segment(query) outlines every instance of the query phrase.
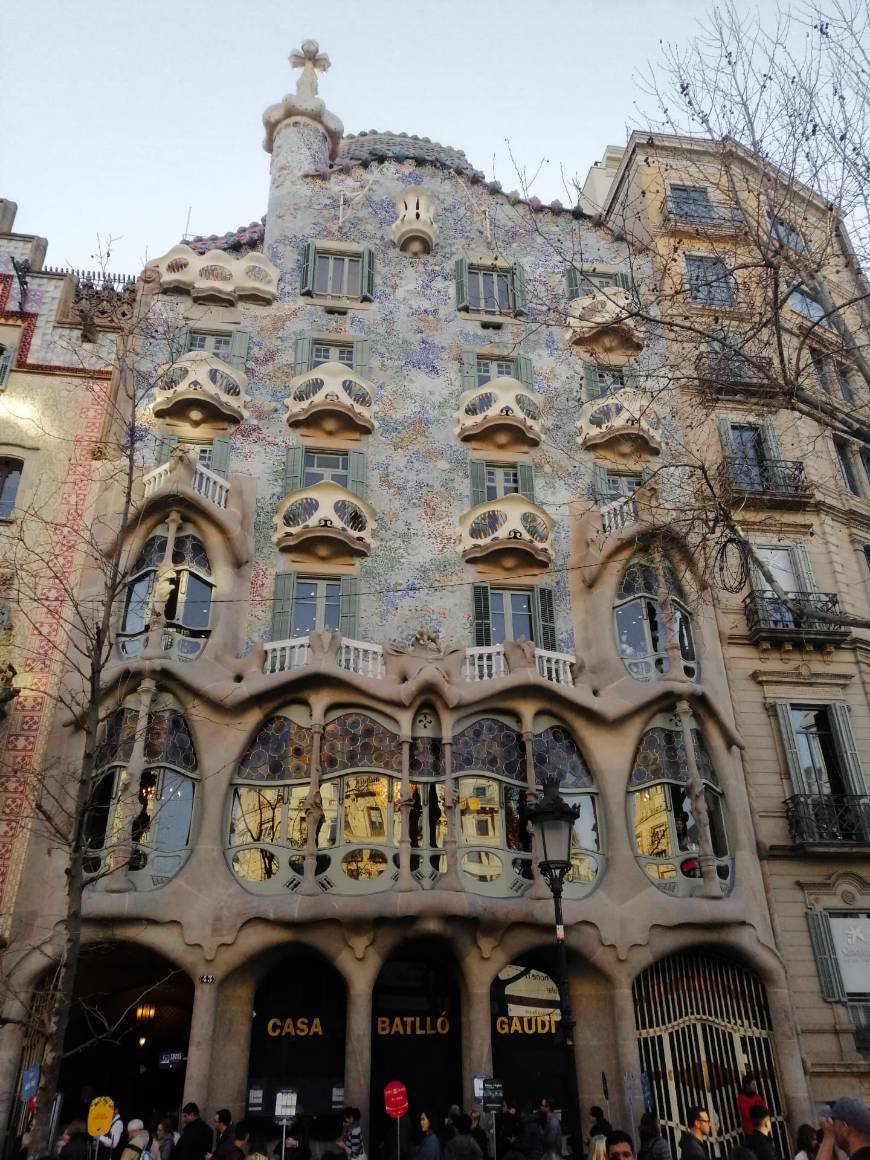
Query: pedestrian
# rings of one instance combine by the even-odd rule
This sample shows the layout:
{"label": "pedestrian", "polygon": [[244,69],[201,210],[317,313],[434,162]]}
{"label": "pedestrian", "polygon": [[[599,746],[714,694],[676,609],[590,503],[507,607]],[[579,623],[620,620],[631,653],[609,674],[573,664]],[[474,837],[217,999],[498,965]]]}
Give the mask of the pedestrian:
{"label": "pedestrian", "polygon": [[155,1160],[170,1160],[174,1149],[174,1142],[171,1125],[168,1120],[163,1120],[158,1123],[156,1130],[156,1142],[159,1155]]}
{"label": "pedestrian", "polygon": [[444,1160],[483,1160],[481,1151],[476,1141],[471,1134],[471,1118],[463,1113],[454,1119],[454,1125],[456,1133],[446,1146],[444,1152]]}
{"label": "pedestrian", "polygon": [[603,1135],[595,1135],[590,1138],[589,1145],[588,1160],[607,1160],[608,1154],[607,1137]]}
{"label": "pedestrian", "polygon": [[431,1117],[423,1110],[420,1114],[420,1126],[422,1138],[416,1154],[416,1160],[441,1160],[441,1146],[437,1135],[433,1129]]}
{"label": "pedestrian", "polygon": [[690,1106],[687,1111],[688,1130],[683,1133],[680,1142],[680,1160],[708,1160],[706,1141],[711,1132],[711,1122],[710,1117],[706,1109],[700,1106]]}
{"label": "pedestrian", "polygon": [[520,1118],[517,1148],[527,1160],[542,1160],[544,1149],[542,1127],[539,1114],[535,1111],[531,1104],[527,1102],[524,1106]]}
{"label": "pedestrian", "polygon": [[367,1160],[360,1122],[360,1108],[349,1106],[343,1110],[342,1134],[336,1145],[340,1152],[344,1154],[347,1160]]}
{"label": "pedestrian", "polygon": [[635,1160],[635,1153],[633,1140],[629,1134],[620,1130],[610,1131],[605,1140],[607,1160]]}
{"label": "pedestrian", "polygon": [[771,1138],[772,1123],[769,1111],[765,1106],[753,1105],[750,1111],[750,1119],[754,1130],[745,1140],[745,1146],[756,1156],[757,1160],[778,1160],[777,1154]]}
{"label": "pedestrian", "polygon": [[755,1154],[750,1149],[743,1145],[739,1145],[731,1149],[727,1155],[726,1160],[755,1160]]}
{"label": "pedestrian", "polygon": [[478,1107],[473,1107],[470,1115],[471,1127],[470,1133],[472,1137],[477,1143],[482,1155],[483,1160],[488,1160],[489,1141],[487,1133],[481,1125],[481,1111]]}
{"label": "pedestrian", "polygon": [[542,1131],[545,1160],[559,1160],[562,1154],[562,1138],[561,1125],[553,1110],[553,1103],[550,1098],[546,1097],[541,1100],[540,1109],[542,1120]]}
{"label": "pedestrian", "polygon": [[819,1149],[818,1131],[811,1124],[805,1123],[800,1125],[796,1137],[796,1152],[794,1160],[815,1160]]}
{"label": "pedestrian", "polygon": [[200,1116],[200,1110],[196,1102],[188,1102],[182,1109],[182,1128],[172,1160],[205,1160],[206,1154],[210,1152],[212,1147],[212,1132]]}
{"label": "pedestrian", "polygon": [[846,1097],[837,1100],[831,1107],[831,1118],[836,1145],[845,1152],[851,1160],[870,1160],[870,1108],[857,1099]]}
{"label": "pedestrian", "polygon": [[755,1078],[752,1074],[748,1073],[743,1076],[741,1084],[741,1090],[738,1094],[737,1100],[741,1124],[741,1130],[745,1139],[752,1134],[754,1129],[750,1114],[753,1106],[765,1106],[765,1101],[758,1092]]}
{"label": "pedestrian", "polygon": [[213,1121],[217,1135],[217,1141],[213,1152],[206,1152],[205,1160],[244,1160],[244,1155],[241,1150],[236,1144],[232,1116],[229,1109],[221,1108],[214,1114]]}
{"label": "pedestrian", "polygon": [[606,1118],[603,1109],[599,1106],[595,1105],[590,1108],[590,1138],[595,1135],[609,1136],[614,1131],[611,1124]]}
{"label": "pedestrian", "polygon": [[662,1133],[660,1123],[655,1113],[647,1110],[642,1116],[639,1123],[639,1141],[638,1160],[672,1160],[669,1143]]}
{"label": "pedestrian", "polygon": [[143,1121],[139,1118],[134,1118],[127,1123],[127,1142],[121,1154],[121,1160],[155,1160],[151,1150],[152,1138],[151,1134],[144,1126]]}
{"label": "pedestrian", "polygon": [[123,1133],[123,1123],[119,1108],[115,1101],[113,1115],[108,1131],[97,1138],[98,1147],[97,1152],[97,1160],[110,1160],[119,1147]]}
{"label": "pedestrian", "polygon": [[504,1098],[500,1119],[497,1125],[498,1145],[498,1155],[504,1157],[505,1153],[513,1149],[518,1136],[518,1129],[519,1117],[516,1102],[510,1094]]}
{"label": "pedestrian", "polygon": [[58,1152],[58,1156],[66,1160],[90,1160],[91,1150],[91,1141],[86,1129],[85,1123],[81,1121],[73,1121],[61,1135],[62,1144]]}

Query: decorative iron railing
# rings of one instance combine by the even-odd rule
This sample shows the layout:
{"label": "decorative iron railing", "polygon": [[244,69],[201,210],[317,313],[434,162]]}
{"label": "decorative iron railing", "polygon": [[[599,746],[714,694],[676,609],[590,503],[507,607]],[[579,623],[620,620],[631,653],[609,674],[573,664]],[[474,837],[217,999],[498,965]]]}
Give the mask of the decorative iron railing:
{"label": "decorative iron railing", "polygon": [[785,592],[789,604],[785,603],[775,592],[766,590],[752,590],[744,600],[744,608],[750,634],[763,635],[767,633],[795,635],[808,634],[825,634],[841,638],[849,633],[849,627],[820,617],[819,612],[835,617],[840,613],[837,594],[814,592]]}
{"label": "decorative iron railing", "polygon": [[665,203],[662,216],[666,223],[673,223],[681,225],[691,225],[700,229],[723,230],[742,229],[746,223],[739,206],[709,200],[705,202],[694,202],[684,201],[677,197],[667,197]]}
{"label": "decorative iron railing", "polygon": [[785,803],[786,816],[792,840],[797,843],[851,843],[870,844],[870,795],[845,795],[801,794],[790,797]]}
{"label": "decorative iron railing", "polygon": [[759,460],[729,456],[723,462],[720,469],[720,481],[724,489],[734,492],[755,493],[809,498],[812,493],[801,461],[777,460]]}

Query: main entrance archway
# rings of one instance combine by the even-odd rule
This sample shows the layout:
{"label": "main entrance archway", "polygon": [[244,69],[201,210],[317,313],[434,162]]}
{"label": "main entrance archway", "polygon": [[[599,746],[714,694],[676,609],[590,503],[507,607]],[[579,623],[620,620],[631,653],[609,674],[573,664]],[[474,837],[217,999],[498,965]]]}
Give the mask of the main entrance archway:
{"label": "main entrance archway", "polygon": [[381,969],[373,993],[371,1083],[371,1149],[376,1155],[381,1141],[385,1140],[393,1121],[388,1122],[384,1112],[383,1089],[390,1080],[404,1081],[408,1091],[412,1121],[424,1108],[435,1122],[442,1123],[449,1105],[462,1103],[461,1017],[459,990],[446,949],[439,942],[418,941],[405,944],[392,955]]}
{"label": "main entrance archway", "polygon": [[526,956],[502,969],[491,984],[490,995],[492,1017],[491,1032],[494,1076],[503,1082],[505,1093],[522,1103],[529,1099],[537,1102],[544,1096],[555,1101],[557,1106],[564,1107],[567,1094],[568,1065],[560,1024],[559,995],[552,954],[541,952]]}
{"label": "main entrance archway", "polygon": [[706,1105],[714,1122],[713,1153],[723,1156],[742,1142],[737,1100],[742,1075],[749,1071],[756,1077],[759,1091],[772,1114],[774,1140],[778,1155],[790,1155],[773,1044],[770,1014],[763,985],[750,969],[704,950],[675,954],[647,968],[634,982],[633,991],[641,1066],[649,1081],[654,1107],[670,1140],[672,1155],[677,1155],[676,1142],[686,1125],[686,1109],[693,1104]]}

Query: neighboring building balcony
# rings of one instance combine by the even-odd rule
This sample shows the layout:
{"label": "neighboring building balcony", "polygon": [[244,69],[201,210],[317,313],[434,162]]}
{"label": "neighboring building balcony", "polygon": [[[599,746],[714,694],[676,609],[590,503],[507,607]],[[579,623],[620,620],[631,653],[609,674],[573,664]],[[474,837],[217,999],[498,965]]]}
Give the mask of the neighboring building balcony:
{"label": "neighboring building balcony", "polygon": [[599,399],[593,399],[582,404],[577,425],[577,441],[582,449],[587,450],[612,444],[627,444],[630,450],[639,450],[651,455],[661,454],[661,422],[657,413],[651,408],[649,398],[642,392],[634,388],[624,388]]}
{"label": "neighboring building balcony", "polygon": [[196,351],[185,355],[172,364],[161,368],[156,396],[151,405],[152,414],[157,419],[169,419],[193,428],[214,423],[238,425],[245,419],[249,398],[245,393],[247,379],[245,374],[206,352]]}
{"label": "neighboring building balcony", "polygon": [[750,361],[736,352],[705,354],[696,361],[697,382],[714,398],[731,398],[750,397],[754,399],[774,397],[781,393],[782,389],[779,383],[771,380],[773,364],[769,358],[754,358]]}
{"label": "neighboring building balcony", "polygon": [[803,463],[799,461],[777,460],[754,460],[736,457],[727,457],[720,467],[719,478],[722,491],[747,506],[794,508],[806,507],[812,498],[812,491],[806,477]]}
{"label": "neighboring building balcony", "polygon": [[298,557],[331,563],[350,563],[370,554],[372,546],[372,533],[375,527],[375,511],[365,500],[336,483],[326,480],[297,490],[281,500],[276,512],[276,530],[272,540],[280,550],[290,550]]}
{"label": "neighboring building balcony", "polygon": [[774,591],[752,590],[744,600],[744,608],[751,642],[783,640],[787,641],[802,640],[820,643],[834,644],[846,639],[850,632],[849,627],[820,619],[813,613],[839,614],[838,595],[831,593],[807,592],[790,592],[785,595],[801,609],[799,614],[785,605]]}
{"label": "neighboring building balcony", "polygon": [[146,269],[146,280],[159,279],[161,292],[174,292],[189,293],[195,302],[235,305],[238,301],[251,301],[268,305],[276,300],[279,270],[261,253],[250,253],[237,259],[222,250],[210,250],[202,256],[186,245],[180,244],[175,246],[164,256],[151,262]]}
{"label": "neighboring building balcony", "polygon": [[483,386],[466,391],[460,397],[455,432],[460,439],[466,441],[478,441],[499,449],[527,448],[537,446],[542,440],[541,409],[533,393],[515,378],[503,375],[492,379]]}
{"label": "neighboring building balcony", "polygon": [[518,494],[512,494],[501,498],[479,504],[460,517],[460,543],[463,559],[467,561],[493,564],[508,572],[530,567],[551,565],[553,558],[552,537],[553,519],[533,502]]}
{"label": "neighboring building balcony", "polygon": [[643,331],[636,318],[636,306],[630,294],[620,287],[610,286],[597,289],[570,301],[568,308],[569,341],[571,345],[580,346],[601,354],[633,355],[644,347]]}
{"label": "neighboring building balcony", "polygon": [[742,212],[737,205],[709,200],[703,203],[691,204],[674,197],[667,197],[663,206],[662,217],[665,227],[676,231],[704,234],[726,235],[744,231],[746,224]]}
{"label": "neighboring building balcony", "polygon": [[286,401],[287,409],[286,421],[289,426],[298,427],[335,437],[350,436],[355,437],[373,432],[373,391],[371,385],[349,368],[336,361],[329,361],[291,380],[291,395]]}
{"label": "neighboring building balcony", "polygon": [[170,460],[151,471],[143,477],[145,501],[154,501],[163,495],[177,495],[185,487],[207,502],[222,510],[227,508],[231,486],[227,480],[196,461],[183,444],[179,444]]}
{"label": "neighboring building balcony", "polygon": [[784,802],[789,830],[792,839],[796,844],[821,846],[870,845],[870,795],[849,795],[801,794],[792,796]]}

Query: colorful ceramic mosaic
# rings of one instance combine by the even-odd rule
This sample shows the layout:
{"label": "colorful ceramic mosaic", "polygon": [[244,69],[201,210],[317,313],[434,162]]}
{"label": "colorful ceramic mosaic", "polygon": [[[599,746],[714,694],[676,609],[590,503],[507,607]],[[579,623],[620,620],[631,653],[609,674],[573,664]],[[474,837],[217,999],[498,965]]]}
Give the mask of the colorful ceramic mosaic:
{"label": "colorful ceramic mosaic", "polygon": [[277,715],[268,719],[259,730],[239,765],[239,776],[246,779],[277,781],[309,780],[310,774],[313,735],[310,728],[300,725],[283,715]]}
{"label": "colorful ceramic mosaic", "polygon": [[[668,781],[686,785],[689,779],[688,764],[681,731],[657,727],[645,731],[638,748],[632,768],[629,784],[633,788],[661,781]],[[718,780],[705,744],[697,730],[692,730],[696,759],[703,780],[717,786]]]}

